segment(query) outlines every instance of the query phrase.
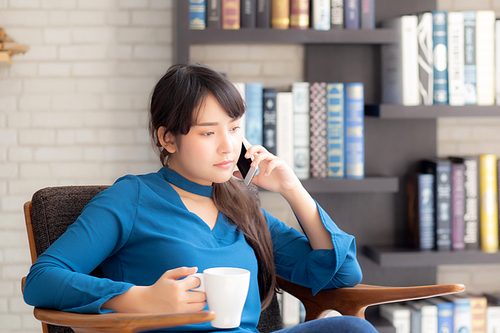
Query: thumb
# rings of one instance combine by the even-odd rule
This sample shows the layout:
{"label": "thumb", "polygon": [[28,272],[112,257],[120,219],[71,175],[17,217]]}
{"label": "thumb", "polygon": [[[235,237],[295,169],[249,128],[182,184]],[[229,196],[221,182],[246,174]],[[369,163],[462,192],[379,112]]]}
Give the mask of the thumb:
{"label": "thumb", "polygon": [[198,269],[197,267],[181,267],[166,271],[161,278],[165,278],[175,280],[185,277],[192,274],[196,273]]}

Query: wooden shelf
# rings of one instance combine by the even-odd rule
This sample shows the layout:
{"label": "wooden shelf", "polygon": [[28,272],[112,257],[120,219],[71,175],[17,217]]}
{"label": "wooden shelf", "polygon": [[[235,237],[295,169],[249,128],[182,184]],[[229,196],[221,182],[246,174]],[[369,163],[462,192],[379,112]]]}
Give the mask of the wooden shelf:
{"label": "wooden shelf", "polygon": [[500,252],[494,253],[485,253],[477,250],[457,251],[421,251],[414,249],[410,249],[391,247],[364,246],[363,249],[363,254],[382,267],[430,267],[442,265],[486,264],[498,264],[500,261]]}
{"label": "wooden shelf", "polygon": [[351,179],[347,178],[331,179],[312,179],[302,180],[302,183],[309,193],[376,193],[389,192],[396,193],[399,189],[399,181],[398,177],[367,177],[362,179]]}
{"label": "wooden shelf", "polygon": [[395,31],[390,29],[342,29],[326,31],[319,31],[311,29],[305,30],[290,29],[286,30],[270,29],[246,29],[234,30],[212,29],[204,30],[190,30],[188,39],[191,44],[208,44],[231,43],[283,43],[314,44],[385,44],[397,42],[397,36]]}
{"label": "wooden shelf", "polygon": [[420,106],[405,106],[393,104],[382,104],[378,105],[365,105],[365,115],[377,117],[385,119],[433,119],[441,117],[493,117],[500,116],[500,106],[479,106],[475,105],[457,106],[444,105]]}

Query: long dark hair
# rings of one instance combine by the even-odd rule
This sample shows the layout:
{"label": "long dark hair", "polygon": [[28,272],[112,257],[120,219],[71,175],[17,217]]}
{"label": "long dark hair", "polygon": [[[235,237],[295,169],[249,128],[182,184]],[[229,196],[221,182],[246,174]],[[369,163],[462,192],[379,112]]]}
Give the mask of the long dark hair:
{"label": "long dark hair", "polygon": [[[208,94],[213,95],[231,119],[241,117],[245,111],[244,101],[233,84],[222,75],[207,67],[199,64],[186,65],[180,64],[171,66],[155,87],[151,99],[149,130],[153,141],[159,151],[160,159],[163,165],[168,165],[168,151],[161,146],[158,136],[158,129],[162,126],[166,128],[165,133],[171,132],[175,136],[187,134],[196,121],[198,113]],[[276,287],[275,270],[272,241],[267,222],[254,198],[245,193],[235,180],[231,179],[224,183],[214,183],[213,190],[213,198],[216,206],[244,235],[248,243],[253,249],[256,255],[258,264],[258,279],[261,303],[263,309],[269,305]]]}

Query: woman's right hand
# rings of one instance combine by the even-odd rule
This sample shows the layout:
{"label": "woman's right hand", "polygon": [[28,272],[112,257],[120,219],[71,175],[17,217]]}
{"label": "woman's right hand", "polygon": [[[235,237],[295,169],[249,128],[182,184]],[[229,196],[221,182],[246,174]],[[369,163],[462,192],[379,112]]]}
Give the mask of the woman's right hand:
{"label": "woman's right hand", "polygon": [[134,286],[126,292],[111,299],[104,304],[102,308],[114,310],[118,312],[151,313],[181,313],[201,311],[205,308],[206,302],[206,294],[203,292],[192,292],[191,290],[199,286],[200,282],[198,278],[194,277],[185,277],[198,272],[196,267],[181,267],[167,271],[151,286]]}

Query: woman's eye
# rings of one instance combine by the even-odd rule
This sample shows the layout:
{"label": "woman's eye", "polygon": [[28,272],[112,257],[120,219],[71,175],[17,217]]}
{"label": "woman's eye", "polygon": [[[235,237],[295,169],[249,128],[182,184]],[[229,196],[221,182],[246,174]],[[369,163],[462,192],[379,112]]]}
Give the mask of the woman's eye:
{"label": "woman's eye", "polygon": [[232,128],[231,131],[236,131],[241,128],[240,127],[240,126],[236,126]]}
{"label": "woman's eye", "polygon": [[202,135],[207,136],[213,135],[215,133],[213,132],[205,132],[203,133],[202,134]]}

